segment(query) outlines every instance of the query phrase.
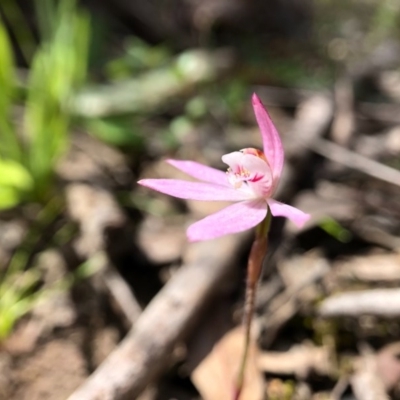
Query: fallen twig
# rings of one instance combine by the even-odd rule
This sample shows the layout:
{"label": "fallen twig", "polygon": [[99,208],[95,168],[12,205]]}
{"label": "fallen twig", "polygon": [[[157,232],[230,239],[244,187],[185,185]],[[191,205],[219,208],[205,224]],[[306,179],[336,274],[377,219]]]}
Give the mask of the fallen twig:
{"label": "fallen twig", "polygon": [[392,124],[400,124],[400,105],[393,103],[378,103],[360,102],[357,107],[360,112],[366,117],[374,119],[385,123]]}
{"label": "fallen twig", "polygon": [[199,317],[199,313],[218,291],[223,281],[227,278],[237,258],[241,243],[245,243],[243,235],[226,236],[218,240],[198,243],[190,248],[189,254],[185,257],[186,263],[163,288],[144,311],[128,335],[119,346],[88,379],[85,383],[70,396],[68,400],[118,400],[133,399],[166,368],[171,358],[171,353],[177,342],[187,336],[189,329]]}
{"label": "fallen twig", "polygon": [[350,292],[344,293],[325,299],[320,306],[319,310],[319,314],[324,317],[349,316],[354,317],[358,317],[364,314],[375,315],[383,317],[396,317],[400,316],[400,289],[376,289],[354,292]]}
{"label": "fallen twig", "polygon": [[373,160],[347,149],[325,139],[318,138],[308,144],[308,145],[312,150],[328,159],[339,163],[348,167],[356,170],[378,179],[395,185],[400,186],[400,171]]}
{"label": "fallen twig", "polygon": [[105,245],[104,240],[106,228],[115,227],[122,228],[126,223],[126,218],[119,206],[116,202],[111,193],[104,189],[97,188],[84,184],[70,184],[67,189],[67,199],[69,211],[73,219],[80,223],[81,235],[78,242],[75,245],[77,252],[82,256],[90,259],[97,264],[98,275],[114,300],[118,305],[129,327],[134,323],[141,313],[141,307],[126,282],[122,277],[119,272],[112,264],[105,253],[104,249]]}
{"label": "fallen twig", "polygon": [[367,215],[354,221],[351,228],[357,235],[366,241],[377,245],[381,247],[397,251],[400,249],[400,238],[397,236],[388,232],[388,231],[383,229],[378,222],[371,218]]}
{"label": "fallen twig", "polygon": [[[306,99],[300,103],[296,118],[295,123],[290,134],[284,136],[286,153],[289,157],[299,154],[303,157],[307,155],[298,152],[298,146],[306,147],[328,159],[364,173],[383,181],[400,186],[400,171],[368,158],[320,137],[324,130],[328,125],[333,115],[333,106],[331,97],[318,94],[308,96],[304,93],[300,93],[297,99]],[[394,106],[398,111],[398,104]],[[387,108],[393,105],[387,104]],[[283,91],[282,96],[286,93]]]}
{"label": "fallen twig", "polygon": [[329,352],[326,347],[318,347],[310,345],[296,345],[287,351],[283,352],[272,351],[264,352],[258,355],[257,360],[258,365],[261,370],[267,373],[279,375],[294,375],[302,379],[306,378],[313,372],[323,375],[329,375],[332,369]]}
{"label": "fallen twig", "polygon": [[133,295],[131,289],[127,283],[122,277],[118,271],[108,263],[103,266],[105,266],[104,271],[102,275],[103,281],[113,298],[117,303],[124,315],[127,320],[132,325],[136,322],[142,312],[142,308],[139,303]]}
{"label": "fallen twig", "polygon": [[346,75],[338,79],[335,85],[334,95],[335,99],[335,113],[331,131],[332,140],[338,144],[344,146],[348,144],[351,138],[352,132],[353,134],[355,124],[354,117],[354,102],[353,83],[351,77]]}
{"label": "fallen twig", "polygon": [[291,164],[287,165],[286,170],[281,179],[281,184],[278,189],[278,196],[281,200],[286,201],[292,198],[295,193],[297,187],[296,182],[305,170],[309,159],[312,154],[310,146],[316,140],[323,135],[329,124],[332,118],[333,112],[333,103],[331,98],[325,95],[317,94],[317,95],[307,98],[299,105],[296,115],[294,123],[290,131],[282,137],[285,149],[285,154],[287,158],[291,160],[295,168],[291,168]]}
{"label": "fallen twig", "polygon": [[290,158],[294,158],[297,164],[299,158],[302,160],[308,156],[305,152],[299,152],[299,146],[306,147],[310,147],[317,138],[321,137],[331,121],[333,114],[333,102],[331,97],[321,94],[316,94],[316,95],[308,98],[299,104],[296,114],[294,123],[289,133],[283,136],[286,155]]}

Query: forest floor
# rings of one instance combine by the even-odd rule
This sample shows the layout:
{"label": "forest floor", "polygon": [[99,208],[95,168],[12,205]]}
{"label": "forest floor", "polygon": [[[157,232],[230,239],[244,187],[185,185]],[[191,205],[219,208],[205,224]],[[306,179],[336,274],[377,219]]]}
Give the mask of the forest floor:
{"label": "forest floor", "polygon": [[[238,235],[199,244],[187,244],[185,228],[190,222],[219,209],[226,204],[176,200],[138,187],[134,181],[140,177],[183,178],[182,174],[164,162],[163,149],[156,148],[154,157],[141,156],[135,159],[83,133],[75,134],[71,151],[60,165],[59,174],[67,200],[64,209],[41,236],[42,241],[50,241],[66,222],[75,221],[78,229],[59,247],[54,245],[41,252],[37,262],[44,271],[43,285],[48,285],[89,259],[94,268],[90,275],[69,287],[52,292],[21,319],[0,350],[0,398],[10,400],[55,400],[67,398],[113,353],[123,357],[120,347],[127,346],[125,356],[144,370],[134,374],[142,383],[116,381],[115,385],[135,386],[140,399],[217,399],[228,398],[242,346],[243,334],[239,327],[242,315],[246,261],[252,234]],[[270,245],[258,291],[245,399],[262,399],[266,392],[269,399],[367,399],[367,393],[376,393],[374,399],[399,398],[400,355],[400,291],[397,287],[400,280],[400,186],[399,171],[392,168],[400,154],[400,129],[380,111],[389,105],[348,104],[349,108],[334,108],[334,98],[325,93],[311,92],[305,94],[289,89],[281,90],[282,103],[269,106],[275,95],[274,88],[260,87],[256,90],[264,100],[283,138],[287,162],[277,197],[311,214],[311,219],[301,231],[279,217],[274,219],[270,235]],[[173,154],[174,158],[195,160],[223,169],[219,156],[237,148],[261,147],[261,139],[249,105],[242,114],[242,125],[231,126],[222,132],[212,123],[200,125],[188,133]],[[4,255],[23,240],[24,222],[11,214],[0,224]],[[114,363],[114,374],[124,376],[125,363]],[[114,375],[104,376],[105,386],[113,384]],[[368,106],[375,111],[374,117],[362,111]],[[288,107],[284,98],[299,99]],[[121,201],[122,193],[131,197]],[[330,126],[329,140],[324,138]]]}

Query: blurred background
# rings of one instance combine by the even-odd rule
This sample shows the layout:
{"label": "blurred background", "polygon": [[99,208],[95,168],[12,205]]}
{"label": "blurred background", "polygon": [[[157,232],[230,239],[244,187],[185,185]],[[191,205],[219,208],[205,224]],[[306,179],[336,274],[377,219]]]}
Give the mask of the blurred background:
{"label": "blurred background", "polygon": [[[0,5],[0,400],[64,399],[71,395],[119,345],[129,330],[146,316],[142,313],[155,296],[167,296],[165,292],[191,263],[204,263],[204,272],[230,264],[230,273],[210,279],[207,296],[196,291],[197,282],[188,280],[181,300],[194,294],[203,307],[191,309],[188,305],[190,323],[174,321],[170,314],[160,311],[159,324],[175,324],[169,345],[156,361],[158,371],[146,370],[133,399],[223,399],[232,377],[228,371],[220,376],[209,371],[229,370],[242,338],[235,329],[241,320],[246,262],[252,235],[235,235],[225,241],[206,242],[194,255],[184,233],[188,224],[220,209],[223,204],[182,201],[138,187],[139,178],[186,178],[164,161],[168,158],[193,160],[224,170],[221,155],[246,147],[263,147],[250,102],[253,91],[262,98],[281,134],[286,153],[286,166],[277,197],[313,215],[300,232],[280,217],[273,220],[269,248],[256,306],[256,332],[251,359],[254,374],[244,399],[274,399],[368,399],[400,398],[400,288],[400,99],[400,2],[393,0],[34,0],[1,0]],[[149,348],[159,342],[160,330],[148,330]],[[222,344],[217,352],[209,352],[219,338]]]}

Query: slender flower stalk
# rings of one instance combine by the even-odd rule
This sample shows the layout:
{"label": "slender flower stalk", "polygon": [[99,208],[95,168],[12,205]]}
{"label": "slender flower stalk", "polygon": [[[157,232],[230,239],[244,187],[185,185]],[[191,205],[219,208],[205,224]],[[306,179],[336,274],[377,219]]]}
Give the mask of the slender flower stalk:
{"label": "slender flower stalk", "polygon": [[233,204],[190,225],[187,230],[187,236],[190,241],[210,240],[224,235],[243,231],[256,227],[256,235],[250,252],[247,269],[247,276],[243,324],[245,329],[245,345],[234,390],[234,400],[239,400],[243,387],[251,334],[251,323],[254,312],[254,308],[257,286],[262,270],[262,263],[268,247],[268,234],[272,215],[286,217],[300,227],[309,219],[309,215],[295,208],[277,201],[272,198],[277,188],[282,172],[284,161],[284,153],[280,137],[272,121],[257,95],[253,94],[252,103],[256,119],[260,129],[263,143],[263,151],[253,148],[247,148],[222,156],[222,161],[228,165],[226,173],[193,161],[167,160],[168,163],[200,181],[196,182],[170,179],[144,179],[137,183],[166,194],[185,199],[209,201],[233,201]]}
{"label": "slender flower stalk", "polygon": [[234,389],[233,400],[239,400],[243,387],[251,336],[251,324],[254,312],[257,287],[261,274],[263,261],[268,248],[268,236],[271,220],[271,213],[268,211],[266,218],[257,226],[255,239],[252,245],[248,261],[246,284],[245,302],[245,306],[243,318],[243,325],[245,332],[245,340],[243,353]]}

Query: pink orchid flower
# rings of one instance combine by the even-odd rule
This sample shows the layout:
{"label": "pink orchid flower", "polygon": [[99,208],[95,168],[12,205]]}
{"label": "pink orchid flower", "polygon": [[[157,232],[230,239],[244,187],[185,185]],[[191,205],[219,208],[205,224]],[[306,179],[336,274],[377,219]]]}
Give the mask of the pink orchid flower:
{"label": "pink orchid flower", "polygon": [[227,173],[193,161],[167,160],[168,163],[202,182],[198,182],[170,179],[143,179],[137,183],[166,194],[180,198],[205,201],[231,201],[235,203],[189,226],[187,230],[187,237],[191,242],[213,239],[228,234],[244,231],[256,226],[265,218],[269,209],[272,216],[285,216],[301,228],[310,216],[298,209],[274,200],[272,197],[278,185],[283,168],[284,158],[284,153],[280,137],[266,110],[257,95],[253,94],[252,101],[254,112],[261,132],[264,152],[253,148],[249,148],[223,155],[221,160],[229,166]]}

